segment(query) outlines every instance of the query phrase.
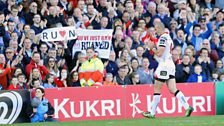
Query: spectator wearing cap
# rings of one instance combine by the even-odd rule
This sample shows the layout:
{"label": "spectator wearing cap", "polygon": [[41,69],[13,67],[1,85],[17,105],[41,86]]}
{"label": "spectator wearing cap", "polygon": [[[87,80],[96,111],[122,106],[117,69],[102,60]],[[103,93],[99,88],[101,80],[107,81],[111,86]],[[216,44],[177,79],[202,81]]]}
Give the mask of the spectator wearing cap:
{"label": "spectator wearing cap", "polygon": [[199,22],[200,27],[201,25],[201,35],[203,39],[208,39],[212,33],[212,26],[211,22],[207,22],[206,17],[202,16],[200,16],[198,20]]}

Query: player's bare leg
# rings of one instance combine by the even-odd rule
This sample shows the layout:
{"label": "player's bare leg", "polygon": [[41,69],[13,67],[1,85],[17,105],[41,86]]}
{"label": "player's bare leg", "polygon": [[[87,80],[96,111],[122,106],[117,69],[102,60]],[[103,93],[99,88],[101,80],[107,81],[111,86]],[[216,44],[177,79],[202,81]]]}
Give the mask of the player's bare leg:
{"label": "player's bare leg", "polygon": [[163,81],[155,80],[154,89],[154,94],[152,103],[152,107],[151,112],[144,112],[141,114],[145,117],[150,118],[155,118],[155,115],[157,107],[160,101],[161,95],[161,89],[164,83]]}
{"label": "player's bare leg", "polygon": [[173,79],[169,79],[167,82],[168,90],[169,88],[170,93],[174,94],[176,97],[180,102],[183,106],[186,111],[185,116],[188,117],[190,116],[194,109],[191,107],[189,105],[183,93],[179,90],[177,90],[176,86],[176,82],[174,78]]}

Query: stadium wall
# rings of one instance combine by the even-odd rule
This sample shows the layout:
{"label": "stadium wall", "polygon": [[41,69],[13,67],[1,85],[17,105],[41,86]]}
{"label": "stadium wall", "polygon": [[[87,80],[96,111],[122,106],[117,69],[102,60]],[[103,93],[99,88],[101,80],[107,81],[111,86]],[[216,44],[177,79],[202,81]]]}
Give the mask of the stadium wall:
{"label": "stadium wall", "polygon": [[[115,86],[99,87],[77,88],[67,88],[45,89],[45,96],[51,103],[55,109],[54,117],[60,121],[92,120],[100,120],[119,119],[123,119],[142,118],[141,113],[143,111],[150,110],[150,106],[152,102],[153,96],[153,85],[131,85],[129,86]],[[215,97],[216,97],[215,90],[216,89],[214,83],[185,83],[183,84],[177,84],[178,89],[179,89],[184,93],[187,98],[189,103],[196,109],[192,114],[192,116],[216,115],[216,108],[218,103]],[[165,117],[184,116],[184,109],[173,95],[169,93],[165,85],[162,90],[162,95],[161,102],[158,108],[157,117]],[[7,95],[1,95],[5,92],[1,90],[0,95],[0,107],[8,105],[8,108],[10,108],[9,103],[2,99]],[[29,93],[22,97],[22,99],[29,99],[24,101],[22,107],[23,108],[25,107],[26,103],[30,101],[30,97]],[[0,112],[0,125],[2,122],[2,120],[6,120],[9,116],[3,117],[2,110]],[[9,110],[5,111],[7,114],[11,114],[15,115],[16,114]],[[25,113],[25,109],[21,109],[21,113]],[[224,95],[223,94],[220,89],[220,94]],[[17,92],[15,91],[6,91],[9,92]],[[25,122],[28,119],[24,119]],[[13,122],[19,122],[18,120]]]}

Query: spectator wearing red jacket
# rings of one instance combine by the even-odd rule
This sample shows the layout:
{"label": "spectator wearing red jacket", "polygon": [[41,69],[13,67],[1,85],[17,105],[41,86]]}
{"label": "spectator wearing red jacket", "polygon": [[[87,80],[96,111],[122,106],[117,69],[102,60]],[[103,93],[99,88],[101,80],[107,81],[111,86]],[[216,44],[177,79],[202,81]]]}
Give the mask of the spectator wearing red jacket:
{"label": "spectator wearing red jacket", "polygon": [[8,87],[8,83],[7,76],[10,74],[11,70],[8,66],[7,68],[7,65],[5,63],[5,56],[2,54],[0,54],[0,84],[2,85],[3,89],[7,89]]}
{"label": "spectator wearing red jacket", "polygon": [[29,79],[30,73],[31,72],[33,68],[38,68],[40,72],[42,78],[43,80],[48,73],[49,73],[48,69],[44,66],[42,61],[40,59],[40,53],[36,52],[35,51],[32,55],[32,58],[30,62],[26,67],[26,73]]}
{"label": "spectator wearing red jacket", "polygon": [[8,88],[8,90],[20,90],[20,88],[18,84],[18,78],[14,76],[13,75],[11,82],[11,83]]}

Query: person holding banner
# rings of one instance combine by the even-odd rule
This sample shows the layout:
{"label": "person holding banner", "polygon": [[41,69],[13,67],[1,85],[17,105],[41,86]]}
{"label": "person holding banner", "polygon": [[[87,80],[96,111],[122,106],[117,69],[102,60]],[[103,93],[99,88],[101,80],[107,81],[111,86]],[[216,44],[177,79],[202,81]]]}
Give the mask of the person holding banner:
{"label": "person holding banner", "polygon": [[103,75],[104,65],[100,59],[95,56],[94,48],[93,47],[89,47],[88,49],[87,47],[86,53],[87,57],[88,61],[87,59],[84,63],[83,62],[79,70],[79,75],[80,83],[82,87],[91,86],[102,86],[103,79]]}

